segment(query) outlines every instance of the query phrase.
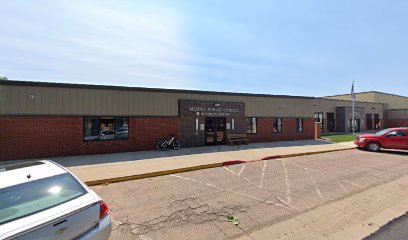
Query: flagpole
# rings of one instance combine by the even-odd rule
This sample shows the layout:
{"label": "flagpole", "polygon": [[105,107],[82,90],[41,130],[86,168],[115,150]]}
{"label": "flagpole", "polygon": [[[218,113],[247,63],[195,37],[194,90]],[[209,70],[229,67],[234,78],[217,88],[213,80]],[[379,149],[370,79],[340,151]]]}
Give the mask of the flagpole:
{"label": "flagpole", "polygon": [[354,136],[355,133],[355,101],[353,98],[352,105],[352,132]]}
{"label": "flagpole", "polygon": [[353,79],[352,88],[352,122],[351,127],[352,125],[352,132],[354,136],[355,133],[355,98],[354,85],[354,81]]}

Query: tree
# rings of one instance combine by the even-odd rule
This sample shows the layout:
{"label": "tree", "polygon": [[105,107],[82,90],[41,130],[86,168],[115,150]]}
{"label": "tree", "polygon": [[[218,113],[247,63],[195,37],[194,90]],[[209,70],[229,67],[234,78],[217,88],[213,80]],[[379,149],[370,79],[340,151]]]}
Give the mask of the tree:
{"label": "tree", "polygon": [[9,80],[7,79],[9,78],[5,77],[0,76],[0,80]]}

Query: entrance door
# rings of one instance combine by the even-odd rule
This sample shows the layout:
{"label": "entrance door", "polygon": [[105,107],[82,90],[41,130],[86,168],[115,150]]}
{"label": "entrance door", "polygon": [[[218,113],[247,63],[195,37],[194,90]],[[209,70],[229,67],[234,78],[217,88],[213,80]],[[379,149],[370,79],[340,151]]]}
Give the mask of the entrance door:
{"label": "entrance door", "polygon": [[373,129],[372,124],[372,115],[370,114],[366,114],[366,128],[367,130],[371,130]]}
{"label": "entrance door", "polygon": [[215,118],[207,117],[209,118],[205,118],[205,129],[206,135],[205,133],[206,144],[209,145],[223,144],[225,139],[226,124],[224,123],[226,122],[225,118]]}
{"label": "entrance door", "polygon": [[350,128],[350,132],[353,132],[353,127],[354,125],[354,132],[359,132],[360,130],[360,119],[355,119],[354,122],[355,120],[354,124],[352,123],[352,119],[350,119],[349,122]]}
{"label": "entrance door", "polygon": [[335,124],[334,113],[327,113],[327,131],[330,132],[334,132],[335,130]]}
{"label": "entrance door", "polygon": [[374,129],[377,130],[381,128],[380,119],[379,114],[374,114]]}

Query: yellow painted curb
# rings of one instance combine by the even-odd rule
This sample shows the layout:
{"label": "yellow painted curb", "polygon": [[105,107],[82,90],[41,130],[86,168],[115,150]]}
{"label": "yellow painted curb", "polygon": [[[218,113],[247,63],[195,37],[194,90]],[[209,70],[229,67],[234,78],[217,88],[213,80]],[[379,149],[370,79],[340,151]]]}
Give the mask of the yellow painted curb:
{"label": "yellow painted curb", "polygon": [[222,163],[216,163],[212,164],[209,164],[190,167],[175,169],[161,171],[148,173],[134,175],[105,179],[90,181],[85,181],[85,183],[89,186],[93,186],[105,184],[115,183],[141,179],[154,177],[173,174],[178,173],[192,171],[201,170],[210,168],[223,167]]}

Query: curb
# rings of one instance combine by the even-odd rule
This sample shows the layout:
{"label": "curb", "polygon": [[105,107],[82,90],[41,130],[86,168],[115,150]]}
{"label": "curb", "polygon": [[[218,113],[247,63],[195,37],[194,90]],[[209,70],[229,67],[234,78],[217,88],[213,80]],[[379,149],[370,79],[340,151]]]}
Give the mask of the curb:
{"label": "curb", "polygon": [[209,164],[190,167],[176,169],[153,172],[149,173],[132,175],[120,177],[104,179],[91,181],[85,181],[85,182],[88,186],[92,186],[108,184],[141,179],[155,177],[172,174],[199,170],[211,168],[222,167],[224,163],[216,163],[212,164]]}
{"label": "curb", "polygon": [[281,155],[273,155],[264,157],[260,159],[252,160],[235,160],[223,162],[223,166],[233,165],[238,164],[254,162],[268,160],[278,159],[283,158],[287,158],[303,156],[310,155],[326,153],[333,152],[348,150],[355,149],[355,147],[347,147],[347,148],[328,150],[319,151],[309,152],[300,153]]}
{"label": "curb", "polygon": [[277,159],[284,158],[288,158],[301,156],[319,154],[340,151],[355,149],[355,147],[347,147],[347,148],[328,150],[310,152],[300,153],[281,155],[277,155],[267,156],[260,159],[250,160],[234,160],[226,161],[219,163],[208,164],[182,168],[161,171],[148,173],[132,175],[105,179],[90,181],[84,181],[89,186],[105,185],[106,184],[128,181],[161,176],[179,173],[206,169],[227,166],[247,163],[260,161]]}

